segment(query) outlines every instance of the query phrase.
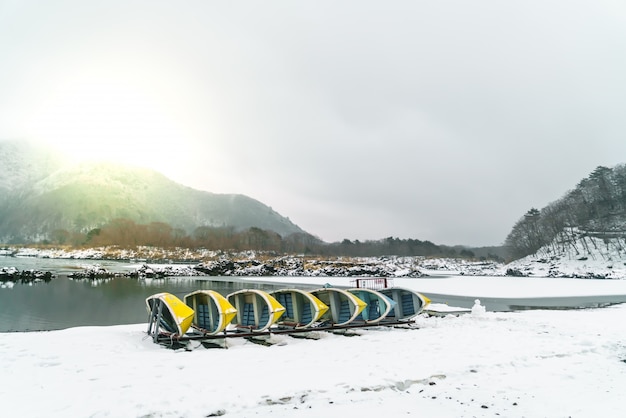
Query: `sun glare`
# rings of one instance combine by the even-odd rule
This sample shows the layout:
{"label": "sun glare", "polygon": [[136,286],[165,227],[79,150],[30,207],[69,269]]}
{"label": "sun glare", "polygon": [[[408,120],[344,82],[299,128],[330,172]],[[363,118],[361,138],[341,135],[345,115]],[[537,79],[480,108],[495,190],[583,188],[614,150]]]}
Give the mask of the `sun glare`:
{"label": "sun glare", "polygon": [[39,111],[31,123],[32,135],[35,139],[49,143],[61,151],[69,158],[76,161],[91,160],[103,160],[156,168],[168,163],[172,153],[172,148],[182,140],[180,130],[171,120],[166,108],[159,103],[154,96],[139,88],[121,82],[82,82],[73,84],[58,90]]}

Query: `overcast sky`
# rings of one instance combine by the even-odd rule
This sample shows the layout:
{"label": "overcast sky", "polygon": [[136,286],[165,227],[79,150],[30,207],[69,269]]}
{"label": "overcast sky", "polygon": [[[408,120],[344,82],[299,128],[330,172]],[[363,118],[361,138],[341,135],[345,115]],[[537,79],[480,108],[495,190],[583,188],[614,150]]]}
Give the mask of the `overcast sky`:
{"label": "overcast sky", "polygon": [[0,139],[28,139],[51,143],[82,158],[97,156],[156,168],[172,179],[192,187],[218,193],[242,193],[261,201],[324,241],[381,239],[389,236],[429,240],[438,244],[501,245],[515,222],[531,207],[540,208],[562,196],[598,165],[612,166],[626,161],[626,4],[621,1],[249,1],[0,1]]}

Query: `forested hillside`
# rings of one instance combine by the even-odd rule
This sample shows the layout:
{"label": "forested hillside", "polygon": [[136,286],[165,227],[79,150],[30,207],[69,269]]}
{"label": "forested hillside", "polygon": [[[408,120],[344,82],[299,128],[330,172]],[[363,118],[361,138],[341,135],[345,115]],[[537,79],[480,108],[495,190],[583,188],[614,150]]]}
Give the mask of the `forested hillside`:
{"label": "forested hillside", "polygon": [[621,164],[612,168],[599,166],[587,177],[580,181],[577,186],[560,199],[539,210],[535,208],[530,209],[513,227],[505,242],[513,260],[536,253],[540,248],[548,246],[557,253],[577,244],[586,245],[585,237],[602,238],[606,244],[626,248],[626,165]]}
{"label": "forested hillside", "polygon": [[197,227],[190,233],[162,222],[151,222],[147,224],[139,224],[130,219],[118,218],[85,234],[59,229],[52,231],[42,243],[50,246],[89,247],[107,247],[130,248],[145,247],[167,249],[177,248],[200,249],[219,251],[259,251],[286,254],[298,254],[328,256],[366,257],[373,256],[406,256],[455,257],[469,259],[481,259],[502,260],[499,247],[472,248],[437,245],[429,241],[389,237],[381,240],[351,241],[346,239],[341,242],[327,243],[307,233],[293,233],[284,237],[273,231],[254,227],[238,230],[233,227],[217,227],[205,226]]}
{"label": "forested hillside", "polygon": [[282,236],[306,233],[301,228],[263,203],[244,195],[236,194],[219,194],[193,189],[174,182],[156,171],[134,167],[105,163],[65,164],[58,155],[30,144],[13,141],[0,141],[0,160],[5,164],[0,171],[0,243],[32,243],[58,240],[66,236],[65,243],[82,244],[86,235],[91,231],[103,227],[116,220],[122,219],[141,224],[159,223],[168,224],[174,229],[189,234],[199,227],[224,228],[239,232],[254,228],[271,231]]}

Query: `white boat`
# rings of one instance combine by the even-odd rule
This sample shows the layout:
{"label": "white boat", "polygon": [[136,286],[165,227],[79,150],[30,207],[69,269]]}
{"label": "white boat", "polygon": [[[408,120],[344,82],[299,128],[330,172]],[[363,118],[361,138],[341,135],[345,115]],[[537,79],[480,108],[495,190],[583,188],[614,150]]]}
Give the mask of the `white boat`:
{"label": "white boat", "polygon": [[298,289],[288,288],[290,289],[281,289],[270,293],[281,305],[285,307],[285,312],[277,323],[279,325],[298,329],[309,327],[320,320],[321,317],[329,310],[328,306],[315,296],[309,292]]}
{"label": "white boat", "polygon": [[366,303],[353,294],[343,289],[328,287],[330,288],[323,288],[311,291],[311,293],[329,307],[329,310],[321,316],[320,320],[328,322],[332,325],[346,325],[354,321],[361,312],[366,307]]}
{"label": "white boat", "polygon": [[244,289],[227,295],[228,302],[236,308],[237,312],[232,321],[238,329],[248,329],[253,332],[261,332],[266,330],[276,323],[281,316],[285,312],[285,308],[272,296],[268,293],[264,291],[256,289]]}
{"label": "white boat", "polygon": [[386,318],[396,305],[396,302],[389,297],[375,290],[364,288],[354,288],[347,291],[356,296],[368,305],[355,320],[362,320],[368,323],[377,323]]}

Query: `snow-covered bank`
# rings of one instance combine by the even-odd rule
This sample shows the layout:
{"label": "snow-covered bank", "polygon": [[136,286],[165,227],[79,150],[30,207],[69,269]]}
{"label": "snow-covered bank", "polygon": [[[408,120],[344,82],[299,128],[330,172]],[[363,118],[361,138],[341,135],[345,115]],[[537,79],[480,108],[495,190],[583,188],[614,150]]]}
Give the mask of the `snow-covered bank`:
{"label": "snow-covered bank", "polygon": [[611,236],[607,233],[594,237],[592,233],[583,233],[577,230],[569,231],[570,236],[567,240],[557,236],[552,243],[541,248],[534,254],[512,262],[507,265],[506,269],[509,273],[525,276],[617,279],[626,279],[626,242],[621,235]]}
{"label": "snow-covered bank", "polygon": [[145,338],[146,325],[77,328],[54,332],[0,334],[0,403],[6,413],[26,418],[82,416],[103,417],[202,417],[211,416],[242,417],[303,417],[388,416],[413,415],[439,417],[621,417],[623,413],[623,389],[626,385],[626,337],[623,332],[626,304],[602,309],[567,311],[532,311],[517,313],[490,313],[440,318],[422,316],[417,319],[418,330],[386,329],[363,330],[358,338],[323,333],[320,340],[303,340],[281,335],[276,345],[264,347],[241,340],[231,340],[227,350],[198,348],[190,352],[166,350]]}
{"label": "snow-covered bank", "polygon": [[[108,247],[81,249],[8,247],[0,250],[0,255],[16,257],[32,257],[52,259],[74,259],[89,260],[95,263],[99,260],[135,260],[142,265],[146,263],[158,274],[173,275],[191,275],[189,266],[194,266],[209,275],[234,276],[242,277],[246,276],[351,277],[375,276],[380,277],[413,277],[436,276],[444,274],[475,276],[516,276],[537,277],[626,279],[626,245],[610,245],[596,238],[587,237],[585,243],[577,242],[565,247],[546,246],[536,254],[507,264],[482,260],[478,261],[452,258],[406,257],[391,256],[379,257],[333,257],[326,259],[319,257],[292,255],[275,255],[250,251],[235,253],[181,248],[167,249],[152,247],[139,247],[132,249]],[[185,266],[174,264],[184,262]]]}
{"label": "snow-covered bank", "polygon": [[216,251],[143,247],[132,250],[113,247],[73,250],[65,249],[7,248],[0,251],[0,255],[10,255],[7,260],[16,257],[32,257],[50,259],[73,259],[88,260],[95,263],[99,260],[124,260],[138,263],[137,273],[141,273],[138,268],[148,264],[154,272],[165,276],[205,274],[215,276],[259,277],[280,276],[311,277],[412,277],[439,276],[443,274],[474,276],[501,276],[626,279],[626,254],[612,246],[601,249],[587,246],[583,257],[580,249],[571,246],[556,254],[553,248],[547,248],[537,254],[506,264],[490,261],[476,261],[450,258],[404,257],[395,256],[375,257],[337,257],[325,259],[320,257],[289,255],[278,256],[250,251],[235,253],[227,253]]}

